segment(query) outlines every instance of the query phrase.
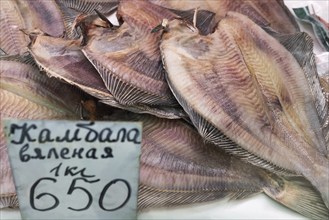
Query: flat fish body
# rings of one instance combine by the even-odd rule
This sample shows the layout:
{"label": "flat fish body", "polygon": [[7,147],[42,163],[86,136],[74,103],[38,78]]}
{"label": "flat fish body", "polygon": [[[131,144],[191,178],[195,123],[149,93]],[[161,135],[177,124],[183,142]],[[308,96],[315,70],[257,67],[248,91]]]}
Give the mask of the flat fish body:
{"label": "flat fish body", "polygon": [[[1,118],[36,119],[79,119],[80,105],[82,95],[80,91],[55,79],[51,79],[39,72],[38,68],[29,64],[16,59],[2,57],[0,61],[0,71],[1,77],[0,94],[1,98],[0,107]],[[0,202],[0,207],[17,207],[18,203],[15,192],[15,188],[9,162],[2,123],[0,125],[0,185],[1,189]]]}
{"label": "flat fish body", "polygon": [[327,148],[312,94],[303,70],[293,56],[278,42],[249,19],[241,14],[230,12],[218,25],[217,29],[212,35],[200,36],[197,31],[177,21],[170,23],[161,43],[161,49],[167,74],[168,83],[179,102],[190,117],[194,125],[204,138],[252,163],[263,167],[270,168],[274,165],[305,176],[322,194],[324,200],[328,205],[329,191]]}
{"label": "flat fish body", "polygon": [[115,102],[113,96],[109,93],[97,71],[83,54],[80,49],[80,41],[76,40],[67,40],[60,38],[55,38],[47,36],[37,35],[29,47],[29,50],[36,62],[50,77],[58,78],[78,87],[87,93],[101,100],[108,100],[111,102]]}
{"label": "flat fish body", "polygon": [[96,97],[101,102],[111,106],[128,110],[139,113],[144,113],[153,114],[159,117],[172,118],[180,118],[186,115],[182,111],[176,110],[172,108],[164,109],[152,107],[138,106],[139,105],[131,106],[121,105],[113,96],[106,87],[98,72],[83,54],[80,47],[80,40],[68,40],[61,38],[56,38],[48,36],[39,35],[34,37],[34,39],[29,47],[29,51],[41,69],[45,71],[50,77],[54,77],[63,80],[67,83],[78,87],[90,95]]}
{"label": "flat fish body", "polygon": [[[307,183],[301,177],[297,177],[289,179],[282,178],[274,174],[269,174],[264,170],[242,161],[226,153],[212,144],[204,142],[193,127],[180,120],[174,120],[162,119],[145,115],[136,115],[129,113],[117,112],[111,117],[117,120],[134,120],[143,122],[143,131],[139,193],[138,204],[139,210],[147,209],[157,207],[166,207],[210,201],[223,198],[240,199],[263,192],[277,201],[302,214],[312,218],[320,218],[328,215],[328,210],[323,203],[319,194]],[[305,198],[303,202],[297,198],[300,196]],[[317,210],[311,207],[316,204]]]}
{"label": "flat fish body", "polygon": [[228,0],[189,0],[185,1],[177,0],[151,0],[151,2],[166,7],[181,10],[185,10],[197,8],[208,10],[212,12],[216,13],[216,22],[220,21],[229,11],[233,11],[238,12],[247,16],[252,20],[259,25],[264,26],[268,26],[277,31],[277,32],[289,34],[290,33],[295,33],[299,31],[298,25],[294,17],[284,3],[283,0],[235,0],[236,1]]}
{"label": "flat fish body", "polygon": [[91,36],[83,50],[83,52],[86,56],[99,72],[104,81],[107,88],[120,104],[131,105],[142,104],[164,106],[171,106],[178,105],[170,90],[165,80],[164,75],[159,48],[161,37],[161,31],[156,33],[151,33],[152,29],[162,22],[162,18],[172,18],[176,15],[169,11],[159,11],[159,6],[153,5],[145,1],[122,1],[119,6],[118,13],[124,20],[124,24],[117,29],[100,29],[95,31],[93,36]]}
{"label": "flat fish body", "polygon": [[64,36],[65,28],[62,15],[59,8],[54,0],[42,1],[44,0],[17,0],[19,9],[20,7],[20,12],[25,22],[27,32],[36,31],[40,31],[48,35],[56,37],[60,37]]}

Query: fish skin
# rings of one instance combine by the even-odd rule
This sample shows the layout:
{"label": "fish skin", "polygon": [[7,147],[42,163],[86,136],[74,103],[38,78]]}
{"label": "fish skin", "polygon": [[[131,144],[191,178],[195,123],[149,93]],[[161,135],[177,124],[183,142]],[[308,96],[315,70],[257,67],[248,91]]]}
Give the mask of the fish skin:
{"label": "fish skin", "polygon": [[38,65],[51,77],[58,78],[68,83],[76,86],[83,90],[87,93],[97,98],[101,99],[109,100],[109,102],[115,102],[113,96],[109,93],[104,84],[97,71],[82,53],[80,49],[80,40],[67,40],[60,38],[55,38],[48,36],[38,35],[29,46],[29,51]]}
{"label": "fish skin", "polygon": [[[0,62],[0,73],[1,77],[0,92],[1,97],[0,108],[1,118],[38,119],[79,119],[80,103],[82,95],[78,90],[56,80],[48,78],[46,75],[40,73],[37,67],[31,65],[18,60],[13,57],[1,57]],[[2,122],[0,122],[0,185],[1,189],[0,202],[0,207],[17,207],[18,203],[15,193],[15,188],[11,171],[9,161]]]}
{"label": "fish skin", "polygon": [[17,4],[20,9],[21,14],[25,22],[26,27],[26,31],[28,32],[40,31],[48,35],[56,37],[63,37],[65,32],[65,28],[62,15],[58,6],[54,0],[49,0],[45,1],[41,0],[17,0]]}
{"label": "fish skin", "polygon": [[[181,120],[174,120],[162,119],[145,115],[138,115],[117,111],[110,117],[116,120],[132,121],[139,121],[143,122],[143,130],[140,177],[140,182],[138,204],[139,211],[146,209],[157,207],[166,207],[210,201],[223,198],[240,199],[264,192],[273,199],[308,217],[315,218],[327,217],[329,213],[316,190],[301,177],[283,178],[274,174],[271,174],[264,170],[242,161],[226,153],[209,142],[205,142],[193,127],[185,123]],[[299,197],[305,197],[306,203],[305,207]]]}
{"label": "fish skin", "polygon": [[[162,40],[161,48],[164,64],[167,71],[167,80],[174,94],[199,131],[206,139],[224,145],[228,144],[215,138],[218,132],[222,132],[231,140],[250,153],[246,160],[253,162],[253,154],[269,162],[286,169],[304,175],[321,193],[324,201],[328,207],[329,195],[329,160],[317,149],[327,149],[316,110],[313,98],[303,71],[293,56],[276,41],[248,18],[237,13],[231,12],[219,24],[215,33],[206,37],[201,37],[196,29],[193,33],[190,28],[183,27],[178,21],[172,22]],[[231,153],[240,154],[238,145],[227,148]],[[202,66],[202,71],[198,68]]]}
{"label": "fish skin", "polygon": [[22,54],[27,51],[27,46],[29,42],[28,36],[27,36],[20,30],[25,28],[25,24],[23,18],[20,13],[20,11],[16,2],[11,0],[2,0],[0,6],[0,29],[5,31],[1,31],[0,36],[0,46],[1,50],[5,52],[5,54],[10,55]]}
{"label": "fish skin", "polygon": [[277,32],[289,34],[290,33],[295,33],[299,31],[299,27],[294,17],[284,3],[283,0],[269,0],[265,1],[261,0],[220,0],[216,1],[210,0],[189,0],[185,1],[177,0],[150,0],[152,3],[162,5],[160,6],[181,10],[187,10],[191,9],[198,8],[211,11],[216,13],[216,20],[217,22],[224,18],[227,12],[232,11],[238,12],[247,16],[256,23],[261,26],[268,26],[277,31]]}
{"label": "fish skin", "polygon": [[156,33],[151,33],[151,30],[156,26],[161,23],[162,19],[168,17],[173,18],[178,16],[168,10],[164,12],[160,6],[153,5],[146,1],[121,1],[117,13],[125,20],[124,24],[117,29],[103,29],[99,28],[93,32],[93,36],[88,39],[87,44],[82,50],[85,55],[99,72],[105,83],[107,88],[120,104],[125,105],[129,105],[142,104],[164,106],[173,106],[178,105],[170,91],[164,77],[164,71],[162,65],[159,48],[161,37],[161,31]]}
{"label": "fish skin", "polygon": [[307,79],[309,86],[311,92],[314,98],[316,108],[322,129],[323,134],[325,138],[327,148],[323,149],[317,149],[322,153],[328,157],[329,157],[329,128],[328,124],[329,116],[329,100],[326,96],[322,81],[322,77],[321,66],[317,66],[316,62],[316,58],[313,52],[313,40],[307,33],[303,32],[288,35],[284,34],[274,33],[272,31],[271,35],[277,39],[295,58],[303,70]]}
{"label": "fish skin", "polygon": [[105,13],[111,10],[118,5],[119,0],[55,0],[57,4],[61,4],[66,7],[69,8],[73,9],[82,13],[90,14],[95,13],[95,9],[96,9],[102,13]]}
{"label": "fish skin", "polygon": [[108,15],[112,14],[117,7],[118,3],[118,0],[55,0],[60,10],[62,15],[65,28],[65,37],[68,39],[78,39],[81,35],[80,31],[75,28],[76,22],[76,18],[82,15],[96,15],[95,9],[104,14]]}
{"label": "fish skin", "polygon": [[41,35],[37,35],[29,46],[29,51],[41,69],[45,71],[49,76],[61,79],[68,83],[78,87],[87,93],[97,98],[99,102],[115,107],[139,113],[146,113],[155,115],[159,117],[172,118],[177,118],[186,117],[185,113],[181,110],[172,108],[160,108],[155,106],[149,107],[141,105],[130,106],[122,105],[119,103],[107,89],[102,79],[97,71],[83,54],[80,47],[80,40],[69,40]]}

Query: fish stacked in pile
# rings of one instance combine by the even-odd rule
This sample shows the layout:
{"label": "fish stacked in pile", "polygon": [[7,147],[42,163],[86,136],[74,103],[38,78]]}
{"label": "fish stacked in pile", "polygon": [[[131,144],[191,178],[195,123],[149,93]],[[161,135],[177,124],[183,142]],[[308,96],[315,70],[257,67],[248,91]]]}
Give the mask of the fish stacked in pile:
{"label": "fish stacked in pile", "polygon": [[[299,32],[298,25],[281,0],[262,1],[258,0],[179,1],[115,0],[55,0],[51,1],[33,0],[1,0],[1,7],[1,53],[0,64],[1,84],[1,117],[40,119],[75,119],[143,121],[143,135],[138,206],[140,210],[156,207],[166,207],[210,201],[223,198],[240,199],[262,192],[282,204],[310,218],[327,218],[329,203],[329,116],[327,78],[319,78],[315,63],[312,40],[307,34]],[[17,203],[3,134],[1,134],[1,207],[16,207]],[[107,18],[116,11],[119,25],[113,25]]]}

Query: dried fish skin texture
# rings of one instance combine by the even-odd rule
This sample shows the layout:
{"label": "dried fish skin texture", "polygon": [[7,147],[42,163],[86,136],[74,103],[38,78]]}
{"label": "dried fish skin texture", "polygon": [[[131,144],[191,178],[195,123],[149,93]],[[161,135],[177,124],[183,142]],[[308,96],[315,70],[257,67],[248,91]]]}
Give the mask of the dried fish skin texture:
{"label": "dried fish skin texture", "polygon": [[97,15],[95,10],[106,15],[113,13],[116,8],[118,4],[118,0],[55,0],[62,14],[63,20],[65,27],[65,37],[69,39],[76,39],[80,38],[80,32],[74,27],[76,24],[76,20],[79,16],[84,15]]}
{"label": "dried fish skin texture", "polygon": [[42,106],[46,106],[47,108],[52,109],[59,114],[66,115],[66,117],[70,117],[78,115],[80,111],[80,102],[82,99],[82,93],[78,90],[53,78],[48,78],[46,75],[39,72],[38,68],[31,65],[12,60],[7,60],[1,59],[1,73],[1,88],[16,94],[37,103]]}
{"label": "dried fish skin texture", "polygon": [[49,36],[37,35],[29,47],[29,50],[39,67],[45,71],[49,76],[61,79],[68,83],[76,86],[83,90],[87,93],[101,100],[114,100],[113,96],[109,93],[97,71],[83,54],[80,49],[80,40],[67,40],[60,38],[54,38]]}
{"label": "dried fish skin texture", "polygon": [[[228,147],[230,152],[242,156],[239,146],[250,153],[245,159],[257,165],[253,158],[254,154],[268,162],[303,175],[320,191],[325,202],[328,206],[329,194],[328,190],[329,186],[329,161],[325,156],[326,146],[313,98],[303,71],[291,54],[273,38],[245,16],[232,12],[220,22],[215,33],[206,37],[199,36],[197,32],[183,26],[176,21],[169,24],[168,33],[164,34],[161,49],[170,87],[178,100],[190,117],[193,123],[205,138],[225,148],[231,140],[240,146],[232,145]],[[216,135],[222,132],[226,135],[226,140]]]}
{"label": "dried fish skin texture", "polygon": [[264,192],[275,200],[300,213],[311,218],[323,218],[328,217],[328,210],[325,206],[318,192],[308,183],[302,177],[289,178],[285,179],[274,174],[270,174],[262,169],[246,163],[226,153],[212,144],[204,141],[194,128],[190,125],[185,123],[181,120],[168,120],[145,115],[138,115],[119,111],[110,116],[116,120],[122,120],[129,121],[134,120],[143,122],[143,131],[140,178],[138,205],[140,211],[154,207],[165,207],[204,202],[223,198],[236,199],[240,199],[260,193]]}
{"label": "dried fish skin texture", "polygon": [[292,54],[303,70],[306,77],[312,94],[314,98],[316,108],[324,136],[326,141],[327,149],[320,149],[320,153],[321,152],[328,155],[329,141],[329,128],[328,124],[329,116],[329,100],[326,96],[322,81],[322,77],[323,73],[321,66],[317,66],[316,62],[316,58],[313,52],[313,41],[311,37],[305,32],[301,32],[294,34],[281,34],[274,32],[271,30],[265,29],[269,34],[275,38]]}
{"label": "dried fish skin texture", "polygon": [[116,7],[119,1],[120,0],[54,0],[59,4],[63,4],[65,7],[73,9],[82,13],[86,13],[90,14],[95,13],[95,9],[102,13],[105,13],[111,10],[115,7]]}
{"label": "dried fish skin texture", "polygon": [[211,11],[216,13],[216,20],[219,21],[230,11],[238,12],[247,16],[252,20],[259,25],[264,26],[268,26],[277,31],[277,32],[289,34],[290,33],[295,33],[299,31],[298,25],[294,17],[284,3],[283,0],[234,0],[189,0],[184,1],[178,0],[151,0],[151,2],[166,7],[181,10],[187,10],[191,9],[198,8]]}
{"label": "dried fish skin texture", "polygon": [[48,35],[56,37],[60,37],[64,36],[65,28],[62,15],[60,10],[58,6],[54,0],[42,1],[44,0],[17,0],[18,7],[20,8],[21,15],[23,16],[26,26],[28,32],[40,31]]}
{"label": "dried fish skin texture", "polygon": [[[0,104],[0,111],[1,119],[8,118],[33,119],[79,119],[81,93],[77,90],[54,79],[50,79],[45,75],[40,73],[36,67],[25,63],[19,62],[14,59],[1,57],[0,62],[0,73],[1,77],[0,92],[1,101]],[[2,122],[0,122],[0,185],[1,189],[0,202],[0,207],[18,207],[17,199],[15,195],[15,188],[9,162]]]}
{"label": "dried fish skin texture", "polygon": [[155,115],[159,117],[170,118],[177,118],[186,117],[186,116],[181,109],[170,108],[148,107],[144,105],[126,106],[119,103],[107,89],[102,79],[97,71],[80,50],[80,40],[68,40],[60,38],[55,38],[48,36],[39,35],[34,37],[34,39],[29,47],[29,51],[41,69],[47,73],[51,77],[59,78],[69,84],[74,85],[92,96],[96,97],[98,101],[114,107],[124,109],[138,113],[146,113]]}
{"label": "dried fish skin texture", "polygon": [[24,20],[20,13],[20,11],[16,2],[11,0],[2,0],[0,6],[0,29],[2,30],[0,34],[0,46],[1,50],[5,52],[5,54],[10,55],[23,54],[27,50],[27,46],[29,42],[28,37],[20,30],[25,29],[25,25]]}
{"label": "dried fish skin texture", "polygon": [[[167,84],[164,77],[164,70],[162,65],[159,47],[161,36],[161,32],[155,33],[151,33],[152,29],[161,22],[164,16],[154,9],[154,5],[143,1],[123,1],[118,12],[125,22],[119,29],[105,29],[99,28],[93,31],[93,34],[87,42],[87,44],[82,50],[86,56],[99,72],[104,81],[107,88],[120,104],[129,106],[141,104],[163,106],[176,106],[178,105]],[[146,7],[136,9],[139,3]],[[134,13],[127,15],[125,13]],[[146,3],[151,6],[144,5]]]}

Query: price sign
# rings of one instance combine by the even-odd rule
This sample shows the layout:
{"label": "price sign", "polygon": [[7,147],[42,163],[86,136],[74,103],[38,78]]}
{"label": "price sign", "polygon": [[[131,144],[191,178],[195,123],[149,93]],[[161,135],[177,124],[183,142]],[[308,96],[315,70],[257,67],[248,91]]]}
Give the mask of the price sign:
{"label": "price sign", "polygon": [[136,214],[139,173],[139,162],[141,138],[141,123],[133,122],[97,122],[75,121],[39,121],[17,120],[5,120],[5,128],[11,165],[19,201],[21,214],[24,219],[136,219]]}

